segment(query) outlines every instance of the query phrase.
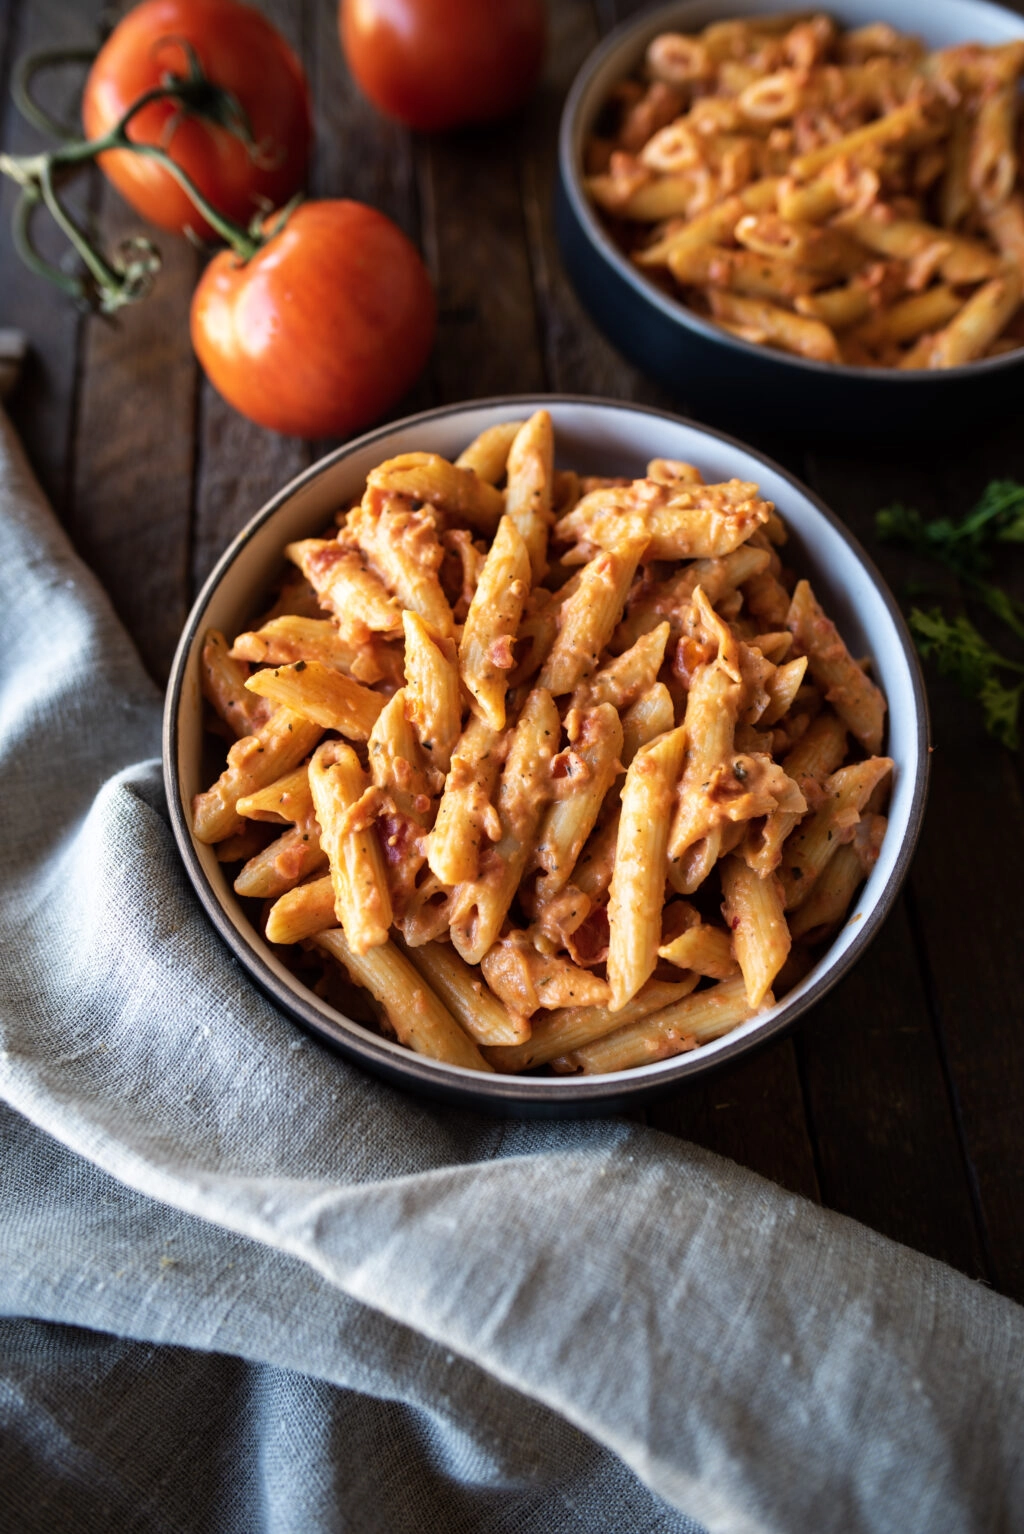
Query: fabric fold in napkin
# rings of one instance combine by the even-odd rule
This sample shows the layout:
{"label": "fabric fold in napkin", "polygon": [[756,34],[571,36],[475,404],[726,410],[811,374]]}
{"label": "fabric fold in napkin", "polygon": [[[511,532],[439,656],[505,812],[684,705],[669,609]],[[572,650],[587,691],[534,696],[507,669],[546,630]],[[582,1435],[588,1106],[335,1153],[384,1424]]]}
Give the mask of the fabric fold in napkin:
{"label": "fabric fold in napkin", "polygon": [[[417,1100],[376,1082],[305,1036],[246,981],[192,896],[168,826],[158,759],[160,700],[95,580],[71,551],[4,420],[0,434],[0,760],[4,874],[0,886],[0,1126],[3,1174],[0,1486],[13,1488],[23,1530],[54,1528],[63,1493],[90,1486],[79,1528],[618,1530],[931,1534],[1024,1526],[1024,1311],[950,1270],[694,1147],[623,1121],[507,1123]],[[229,1396],[202,1415],[219,1381]]]}

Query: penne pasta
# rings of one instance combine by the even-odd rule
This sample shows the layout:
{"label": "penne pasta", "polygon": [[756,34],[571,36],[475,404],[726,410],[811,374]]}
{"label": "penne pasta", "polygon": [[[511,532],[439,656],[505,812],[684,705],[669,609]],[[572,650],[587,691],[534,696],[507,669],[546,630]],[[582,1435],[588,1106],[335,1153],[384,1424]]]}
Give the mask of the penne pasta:
{"label": "penne pasta", "polygon": [[313,942],[341,966],[355,983],[368,990],[380,1006],[396,1039],[415,1053],[468,1069],[488,1072],[492,1068],[411,962],[394,943],[388,942],[365,953],[357,950],[348,940],[342,929],[319,933]]}
{"label": "penne pasta", "polygon": [[[807,970],[811,947],[834,933],[879,853],[891,760],[879,755],[885,704],[802,580],[790,594],[780,552],[788,536],[781,516],[750,482],[706,483],[699,465],[653,455],[641,480],[554,470],[549,416],[543,412],[476,439],[456,462],[414,452],[379,466],[336,516],[339,537],[293,543],[292,602],[236,636],[207,638],[207,687],[225,721],[248,705],[268,712],[256,729],[230,745],[221,778],[194,800],[193,829],[232,870],[236,894],[262,903],[261,930],[295,972],[344,1007],[333,964],[368,992],[383,1032],[425,1056],[471,1069],[584,1071],[628,1069],[706,1044],[755,1014]],[[745,135],[708,100],[698,115],[719,164]],[[791,28],[794,56],[830,46],[820,25]],[[651,116],[667,110],[667,98],[653,87],[635,100]],[[923,296],[912,292],[871,311],[880,320]],[[311,616],[301,591],[316,590],[324,616]],[[767,240],[774,226],[757,220],[753,238]],[[736,96],[752,82],[736,69]]]}

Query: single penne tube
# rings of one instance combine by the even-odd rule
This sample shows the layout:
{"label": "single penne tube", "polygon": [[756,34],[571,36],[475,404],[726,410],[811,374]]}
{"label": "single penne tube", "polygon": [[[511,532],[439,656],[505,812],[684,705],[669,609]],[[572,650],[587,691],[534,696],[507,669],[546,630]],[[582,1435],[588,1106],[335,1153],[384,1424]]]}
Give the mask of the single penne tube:
{"label": "single penne tube", "polygon": [[624,769],[631,764],[640,748],[675,726],[675,712],[672,697],[666,685],[657,681],[633,703],[622,716],[622,746],[619,758]]}
{"label": "single penne tube", "polygon": [[237,802],[238,813],[247,819],[296,824],[308,820],[313,814],[312,795],[309,787],[307,766],[303,765],[268,785],[242,797]]}
{"label": "single penne tube", "polygon": [[794,354],[825,362],[837,362],[841,360],[838,344],[833,333],[820,321],[797,314],[764,300],[745,298],[735,294],[710,289],[709,296],[713,317],[760,333],[766,341]]}
{"label": "single penne tube", "polygon": [[498,842],[502,836],[501,822],[492,803],[492,797],[504,759],[506,738],[493,730],[484,719],[472,716],[455,747],[434,826],[427,840],[427,859],[429,867],[442,884],[453,886],[471,881],[477,877],[481,852],[486,842]]}
{"label": "single penne tube", "polygon": [[799,296],[811,293],[821,285],[821,279],[811,272],[798,268],[791,263],[753,250],[729,250],[711,246],[673,252],[669,257],[667,265],[674,279],[683,287],[709,287],[786,304]]}
{"label": "single penne tube", "polygon": [[398,812],[425,826],[428,822],[431,806],[431,787],[417,737],[407,713],[405,690],[400,688],[387,702],[380,712],[369,737],[367,751],[371,782],[386,792]]}
{"label": "single penne tube", "polygon": [[1016,267],[1006,266],[1002,273],[972,294],[952,321],[935,336],[929,356],[928,367],[932,369],[944,369],[963,365],[983,355],[1000,334],[1020,306],[1023,286],[1021,274]]}
{"label": "single penne tube", "polygon": [[309,764],[309,780],[320,831],[321,844],[328,857],[335,900],[335,913],[353,950],[362,955],[387,941],[393,915],[383,854],[375,831],[373,815],[367,807],[370,782],[351,747],[333,739],[319,746]]}
{"label": "single penne tube", "polygon": [[857,890],[865,877],[864,869],[853,843],[839,846],[806,899],[791,915],[790,928],[794,939],[806,939],[812,941],[825,936],[843,921]]}
{"label": "single penne tube", "polygon": [[505,698],[508,678],[514,666],[513,646],[531,584],[531,567],[529,550],[512,516],[507,514],[502,519],[484,564],[465,620],[458,653],[461,678],[473,698],[477,710],[496,732],[505,727]]}
{"label": "single penne tube", "polygon": [[743,683],[717,663],[698,667],[691,679],[684,722],[688,744],[668,840],[668,875],[674,888],[682,893],[693,893],[717,860],[721,841],[721,825],[717,806],[706,796],[714,771],[732,758],[736,722],[744,690]]}
{"label": "single penne tube", "polygon": [[417,452],[396,456],[372,470],[367,479],[368,487],[426,502],[479,530],[493,535],[505,508],[503,494],[469,468],[460,468],[436,454]]}
{"label": "single penne tube", "polygon": [[230,652],[234,659],[266,665],[283,665],[303,660],[320,662],[341,671],[367,686],[382,681],[398,686],[403,678],[401,647],[379,639],[371,639],[355,646],[343,639],[336,622],[297,615],[283,615],[265,623],[257,630],[240,634],[235,639]]}
{"label": "single penne tube", "polygon": [[975,117],[968,155],[967,181],[970,191],[981,213],[989,213],[1006,201],[1014,190],[1018,172],[1018,158],[1016,146],[1018,93],[1016,81],[1004,83],[983,93]]}
{"label": "single penne tube", "polygon": [[481,432],[455,460],[455,468],[474,472],[479,479],[495,487],[505,474],[509,450],[523,422],[515,420],[499,423]]}
{"label": "single penne tube", "polygon": [[608,903],[609,941],[607,972],[613,1009],[623,1007],[651,975],[656,965],[666,878],[669,818],[685,756],[687,733],[681,726],[642,748],[630,765],[622,792],[621,813]]}
{"label": "single penne tube", "polygon": [[361,953],[348,940],[343,930],[336,929],[318,934],[313,940],[316,947],[340,964],[354,983],[367,989],[377,1002],[398,1042],[418,1054],[472,1070],[490,1072],[492,1068],[410,960],[390,941]]}
{"label": "single penne tube", "polygon": [[582,850],[573,874],[573,884],[593,901],[597,902],[609,887],[614,867],[619,825],[619,813],[617,807],[613,812],[608,810],[607,801],[604,812],[609,817],[596,828]]}
{"label": "single penne tube", "polygon": [[846,726],[868,753],[875,754],[881,747],[886,707],[884,696],[852,657],[836,628],[820,607],[808,582],[802,579],[795,588],[786,621],[797,646],[807,657],[812,678],[825,690],[826,697]]}
{"label": "single penne tube", "polygon": [[[603,1074],[648,1064],[694,1048],[730,1032],[757,1012],[749,1002],[744,980],[742,974],[695,993],[551,1061],[557,1073]],[[770,992],[763,998],[762,1007],[773,1005],[774,999]]]}
{"label": "single penne tube", "polygon": [[378,576],[368,568],[364,556],[353,547],[337,540],[306,539],[286,546],[285,553],[298,567],[314,589],[321,604],[333,614],[340,634],[350,645],[364,644],[376,634],[400,638],[402,631],[401,610]]}
{"label": "single penne tube", "polygon": [[297,943],[337,924],[333,880],[329,873],[321,877],[300,885],[279,896],[267,915],[265,934],[269,942],[281,945]]}
{"label": "single penne tube", "polygon": [[564,543],[576,539],[578,548],[570,563],[584,563],[598,549],[616,549],[646,541],[645,559],[661,560],[717,558],[732,553],[771,517],[772,505],[761,498],[756,484],[735,480],[709,485],[664,485],[645,479],[631,484],[599,489],[587,494],[556,526],[555,533]]}
{"label": "single penne tube", "polygon": [[530,1036],[530,1023],[526,1016],[509,1010],[486,985],[479,972],[465,963],[449,943],[429,942],[409,949],[397,938],[396,944],[427,982],[468,1036],[481,1046],[518,1046]]}
{"label": "single penne tube", "polygon": [[443,638],[452,637],[454,622],[450,606],[438,577],[444,552],[438,536],[437,517],[433,511],[413,510],[408,500],[368,487],[358,513],[348,520],[358,546],[403,610],[415,611]]}
{"label": "single penne tube", "polygon": [[246,686],[248,690],[328,729],[336,730],[351,740],[366,741],[385,701],[383,695],[363,686],[343,673],[318,661],[298,661],[293,664],[259,670],[248,679]]}
{"label": "single penne tube", "polygon": [[554,438],[550,413],[542,408],[523,424],[512,443],[508,453],[505,513],[515,525],[527,550],[533,582],[539,584],[547,570],[547,546],[552,517],[552,490],[554,470]]}
{"label": "single penne tube", "polygon": [[425,837],[430,826],[433,795],[416,734],[407,716],[405,690],[399,689],[381,711],[369,737],[368,758],[371,782],[386,795],[379,818],[388,882],[395,913],[404,913],[416,888],[418,879],[426,860]]}
{"label": "single penne tube", "polygon": [[878,204],[871,212],[844,216],[843,228],[868,249],[880,255],[909,262],[934,250],[936,269],[945,282],[956,284],[981,282],[995,275],[999,266],[999,256],[982,242],[918,220],[898,217],[886,205]]}
{"label": "single penne tube", "polygon": [[583,678],[593,673],[619,621],[641,556],[647,540],[642,536],[630,539],[614,550],[602,550],[584,567],[578,587],[562,607],[558,633],[540,674],[539,685],[556,697],[571,692]]}
{"label": "single penne tube", "polygon": [[795,910],[807,899],[817,880],[843,841],[850,839],[859,822],[861,814],[874,790],[892,771],[894,763],[889,758],[873,756],[866,760],[835,770],[824,783],[824,800],[818,809],[801,822],[786,841],[779,870],[786,910]]}
{"label": "single penne tube", "polygon": [[273,705],[246,692],[245,683],[249,675],[248,667],[231,655],[225,636],[219,630],[209,629],[204,637],[201,656],[201,683],[203,695],[237,739],[252,734],[268,719]]}
{"label": "single penne tube", "polygon": [[656,224],[663,220],[690,213],[702,187],[699,173],[692,171],[684,171],[660,176],[650,172],[643,178],[624,183],[623,179],[613,174],[588,177],[585,183],[587,192],[596,203],[617,218],[631,222]]}
{"label": "single penne tube", "polygon": [[493,992],[512,1010],[531,1015],[540,1009],[555,1010],[569,1006],[606,1005],[610,995],[606,981],[589,969],[580,967],[564,956],[540,951],[533,943],[529,933],[513,928],[497,940],[481,959],[481,970]]}
{"label": "single penne tube", "polygon": [[939,191],[940,218],[944,229],[955,229],[965,220],[971,208],[972,198],[969,176],[973,130],[972,118],[966,102],[962,102],[953,112],[950,136],[947,143],[946,164]]}
{"label": "single penne tube", "polygon": [[698,976],[690,975],[673,982],[650,981],[621,1009],[613,1012],[609,1006],[575,1006],[542,1014],[534,1020],[530,1037],[517,1045],[486,1049],[486,1057],[498,1072],[513,1074],[541,1066],[628,1024],[638,1021],[688,996],[696,987]]}
{"label": "single penne tube", "polygon": [[[811,804],[820,798],[822,785],[827,777],[839,767],[846,754],[846,727],[835,713],[826,708],[810,725],[802,737],[783,760],[785,772],[796,783]],[[766,817],[758,828],[752,828],[742,847],[742,854],[752,869],[762,878],[778,869],[786,840],[803,817],[801,812],[778,809]]]}
{"label": "single penne tube", "polygon": [[738,857],[731,855],[723,859],[720,866],[723,895],[723,914],[731,934],[732,946],[746,985],[748,999],[753,1009],[760,1005],[789,954],[792,938],[785,918],[783,890],[778,877],[771,873],[763,879]]}
{"label": "single penne tube", "polygon": [[497,796],[497,811],[501,834],[496,844],[482,851],[477,877],[456,889],[451,927],[452,941],[467,963],[478,963],[497,938],[526,867],[536,830],[552,792],[551,763],[559,742],[561,722],[550,693],[538,687],[531,692],[513,730]]}
{"label": "single penne tube", "polygon": [[914,99],[840,138],[797,157],[790,164],[790,173],[800,181],[806,181],[818,174],[831,162],[851,159],[863,153],[892,145],[915,147],[942,136],[945,126],[944,122],[930,118],[922,100]]}
{"label": "single penne tube", "polygon": [[[655,631],[665,622],[669,624],[669,636],[678,638],[682,631],[682,620],[696,587],[701,586],[712,605],[716,605],[742,584],[769,568],[773,557],[770,550],[745,543],[731,553],[718,558],[692,560],[679,574],[663,582],[645,583],[634,589],[628,600],[626,614],[613,635],[612,644],[620,653],[635,645],[642,635]],[[782,608],[783,614],[788,608],[788,594]]]}
{"label": "single penne tube", "polygon": [[293,888],[310,875],[327,868],[328,860],[320,845],[318,825],[311,814],[309,822],[294,826],[249,858],[234,880],[233,887],[236,893],[246,898],[275,899]]}
{"label": "single penne tube", "polygon": [[663,663],[671,629],[668,621],[663,621],[641,635],[629,646],[599,669],[595,674],[579,684],[573,694],[572,707],[585,707],[609,702],[619,711],[626,709],[653,686]]}
{"label": "single penne tube", "polygon": [[854,277],[846,285],[795,297],[794,306],[799,314],[820,321],[834,331],[845,331],[867,319],[873,312],[872,290],[868,284]]}
{"label": "single penne tube", "polygon": [[453,642],[443,639],[428,627],[420,616],[407,610],[403,615],[405,639],[406,708],[428,762],[442,773],[448,773],[452,750],[461,732],[460,678]]}
{"label": "single penne tube", "polygon": [[769,700],[768,705],[761,714],[759,722],[762,726],[774,725],[782,720],[791,708],[804,679],[808,663],[805,655],[779,664],[765,682],[765,689]]}
{"label": "single penne tube", "polygon": [[658,955],[684,970],[691,971],[700,976],[725,980],[738,972],[739,966],[734,950],[731,936],[728,931],[705,923],[699,923],[680,934],[670,942],[659,947]]}
{"label": "single penne tube", "polygon": [[786,265],[798,266],[808,273],[837,277],[850,275],[863,264],[863,251],[842,229],[801,220],[786,219],[775,213],[745,214],[739,221],[734,232],[736,238],[747,250]]}
{"label": "single penne tube", "polygon": [[244,822],[237,809],[239,799],[269,785],[298,766],[314,747],[323,733],[323,727],[285,707],[278,707],[256,732],[235,742],[228,752],[226,767],[216,784],[193,799],[193,831],[198,840],[207,844],[219,842],[242,830]]}
{"label": "single penne tube", "polygon": [[1024,193],[1016,192],[986,216],[986,227],[993,241],[1003,256],[1007,264],[1014,264],[1024,279]]}
{"label": "single penne tube", "polygon": [[731,237],[736,224],[746,211],[743,201],[737,196],[733,196],[688,220],[684,226],[634,254],[633,261],[641,267],[667,266],[671,256],[681,260],[686,253],[698,250],[702,247],[719,245]]}
{"label": "single penne tube", "polygon": [[566,776],[560,780],[562,793],[546,810],[538,829],[533,860],[542,873],[536,889],[541,901],[550,899],[568,882],[580,853],[595,824],[605,796],[619,772],[623,738],[623,728],[616,710],[609,702],[571,715],[570,751],[566,752]]}
{"label": "single penne tube", "polygon": [[963,307],[964,299],[949,284],[939,283],[922,292],[912,295],[876,312],[866,321],[851,332],[851,339],[873,349],[911,341],[928,332],[937,330],[946,325]]}

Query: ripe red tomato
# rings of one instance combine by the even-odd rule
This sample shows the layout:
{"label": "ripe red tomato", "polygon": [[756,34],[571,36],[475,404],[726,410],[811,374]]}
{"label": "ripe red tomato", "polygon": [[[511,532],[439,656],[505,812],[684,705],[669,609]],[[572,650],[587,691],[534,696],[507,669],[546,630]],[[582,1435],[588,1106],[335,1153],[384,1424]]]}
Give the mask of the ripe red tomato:
{"label": "ripe red tomato", "polygon": [[340,0],[339,21],[343,48],[356,82],[381,111],[415,129],[432,131],[499,118],[521,103],[535,83],[543,58],[547,22],[543,0],[501,0],[490,5],[481,0]]}
{"label": "ripe red tomato", "polygon": [[[312,132],[308,87],[300,63],[284,39],[259,12],[234,0],[145,0],[118,24],[98,55],[87,78],[83,100],[83,124],[90,139],[109,131],[134,101],[161,82],[166,73],[184,76],[189,70],[181,39],[190,44],[207,78],[235,96],[247,113],[258,150],[257,158],[226,128],[180,114],[174,102],[157,102],[144,109],[129,127],[129,136],[141,142],[162,143],[218,211],[245,225],[265,205],[281,206],[303,185]],[[204,238],[212,232],[169,173],[148,159],[122,151],[100,157],[105,173],[134,209],[164,228],[180,232],[189,227]]]}
{"label": "ripe red tomato", "polygon": [[433,342],[437,311],[429,277],[418,252],[398,227],[378,211],[356,202],[340,200],[302,203],[279,232],[247,263],[228,250],[215,256],[197,286],[191,308],[191,335],[196,354],[214,386],[240,413],[271,430],[306,438],[347,435],[378,418],[401,397],[422,370]]}

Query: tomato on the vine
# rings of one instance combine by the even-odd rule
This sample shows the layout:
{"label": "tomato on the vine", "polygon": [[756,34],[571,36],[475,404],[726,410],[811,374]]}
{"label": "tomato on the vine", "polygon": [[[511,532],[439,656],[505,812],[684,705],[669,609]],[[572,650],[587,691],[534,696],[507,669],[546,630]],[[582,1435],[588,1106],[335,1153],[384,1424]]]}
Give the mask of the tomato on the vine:
{"label": "tomato on the vine", "polygon": [[339,21],[343,48],[356,82],[379,109],[414,129],[433,131],[500,118],[520,104],[534,85],[542,65],[546,28],[544,0],[502,0],[495,5],[476,0],[340,0]]}
{"label": "tomato on the vine", "polygon": [[381,213],[356,201],[334,200],[302,203],[256,253],[244,262],[230,249],[215,256],[195,289],[191,312],[191,335],[196,354],[215,388],[242,414],[268,429],[305,438],[347,435],[379,418],[412,385],[427,360],[435,332],[436,309],[432,285],[420,255],[399,228]]}
{"label": "tomato on the vine", "polygon": [[[248,223],[262,208],[284,204],[303,184],[312,134],[309,92],[301,64],[282,36],[259,12],[234,0],[145,0],[120,21],[98,54],[87,78],[83,100],[83,124],[90,139],[104,135],[143,94],[162,83],[167,75],[187,76],[191,51],[207,79],[235,97],[249,120],[253,150],[228,128],[182,111],[171,101],[153,102],[133,119],[128,131],[133,141],[163,145],[215,208],[237,222]],[[102,170],[136,211],[166,229],[209,237],[210,229],[169,172],[149,159],[124,151],[111,151],[101,157]]]}

